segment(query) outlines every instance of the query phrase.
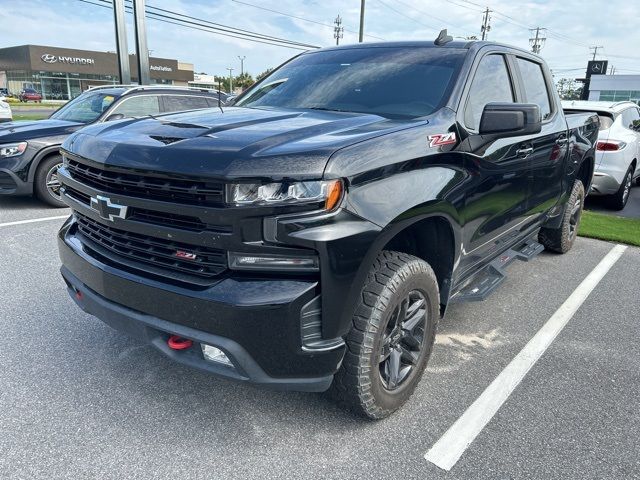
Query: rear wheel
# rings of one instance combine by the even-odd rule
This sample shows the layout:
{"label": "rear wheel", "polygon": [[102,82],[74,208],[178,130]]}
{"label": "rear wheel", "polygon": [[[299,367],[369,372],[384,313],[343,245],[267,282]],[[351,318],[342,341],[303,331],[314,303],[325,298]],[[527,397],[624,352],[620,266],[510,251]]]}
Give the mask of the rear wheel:
{"label": "rear wheel", "polygon": [[538,238],[541,244],[548,250],[560,253],[565,253],[570,250],[574,243],[577,236],[584,204],[585,193],[583,184],[580,180],[576,180],[569,198],[566,203],[561,224],[559,228],[541,228]]}
{"label": "rear wheel", "polygon": [[607,200],[610,207],[615,210],[622,210],[626,205],[628,201],[633,181],[632,180],[634,171],[633,166],[630,166],[618,191],[614,195],[610,196]]}
{"label": "rear wheel", "polygon": [[378,257],[368,276],[352,321],[352,327],[346,339],[347,351],[340,369],[334,379],[331,392],[335,399],[348,409],[372,419],[380,419],[386,417],[402,406],[412,394],[421,378],[432,349],[439,313],[439,297],[437,280],[431,267],[421,259],[407,254],[384,250]]}
{"label": "rear wheel", "polygon": [[60,191],[61,184],[58,175],[58,170],[62,165],[62,157],[59,155],[53,155],[43,160],[39,166],[35,178],[35,183],[34,187],[37,197],[48,204],[55,207],[66,207],[61,198]]}

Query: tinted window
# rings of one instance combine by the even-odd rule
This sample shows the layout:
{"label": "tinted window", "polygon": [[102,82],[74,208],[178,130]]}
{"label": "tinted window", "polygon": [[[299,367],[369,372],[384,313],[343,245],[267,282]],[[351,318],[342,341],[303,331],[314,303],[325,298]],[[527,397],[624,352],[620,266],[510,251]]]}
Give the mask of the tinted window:
{"label": "tinted window", "polygon": [[501,55],[488,55],[481,60],[472,82],[469,94],[469,99],[465,111],[465,123],[467,127],[476,130],[478,129],[483,110],[486,104],[493,102],[513,102],[514,98],[510,80],[504,57]]}
{"label": "tinted window", "polygon": [[252,87],[235,105],[243,107],[277,107],[371,113],[389,117],[416,117],[428,115],[444,105],[466,54],[466,50],[450,48],[378,47],[323,51],[304,54],[294,59]]}
{"label": "tinted window", "polygon": [[638,122],[640,119],[640,115],[637,108],[630,108],[623,111],[621,115],[622,119],[622,123],[624,127],[630,129],[634,127],[634,122]]}
{"label": "tinted window", "polygon": [[543,73],[541,65],[518,57],[517,61],[521,73],[525,95],[525,102],[536,104],[540,107],[541,116],[543,120],[549,118],[551,114],[551,107],[549,94]]}
{"label": "tinted window", "polygon": [[158,96],[154,95],[138,95],[140,96],[131,97],[124,99],[120,104],[116,106],[114,110],[111,114],[121,114],[127,117],[139,117],[158,114],[160,113],[159,102]]}
{"label": "tinted window", "polygon": [[206,98],[201,96],[175,95],[163,96],[165,112],[172,112],[204,108],[208,108],[209,106]]}

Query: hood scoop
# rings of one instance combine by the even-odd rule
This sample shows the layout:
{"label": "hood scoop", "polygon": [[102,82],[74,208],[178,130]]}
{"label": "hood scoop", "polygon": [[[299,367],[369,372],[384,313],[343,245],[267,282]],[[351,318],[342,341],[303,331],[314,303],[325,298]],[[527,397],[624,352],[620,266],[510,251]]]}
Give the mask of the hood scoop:
{"label": "hood scoop", "polygon": [[175,143],[186,139],[184,138],[177,137],[161,136],[152,135],[149,137],[166,145],[167,145]]}

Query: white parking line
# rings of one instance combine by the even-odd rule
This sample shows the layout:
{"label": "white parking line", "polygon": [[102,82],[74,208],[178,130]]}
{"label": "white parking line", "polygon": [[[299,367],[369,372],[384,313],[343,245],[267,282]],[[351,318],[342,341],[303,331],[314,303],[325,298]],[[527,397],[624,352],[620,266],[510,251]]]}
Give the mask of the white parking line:
{"label": "white parking line", "polygon": [[491,419],[532,367],[543,354],[606,274],[623,254],[627,247],[622,245],[616,245],[610,251],[573,292],[569,297],[520,352],[452,426],[444,434],[425,455],[425,459],[448,472],[456,463],[468,447]]}
{"label": "white parking line", "polygon": [[53,220],[58,220],[65,219],[69,217],[69,215],[65,215],[63,216],[59,216],[45,217],[33,219],[23,220],[11,222],[4,223],[0,223],[0,228],[3,227],[33,223],[48,221]]}

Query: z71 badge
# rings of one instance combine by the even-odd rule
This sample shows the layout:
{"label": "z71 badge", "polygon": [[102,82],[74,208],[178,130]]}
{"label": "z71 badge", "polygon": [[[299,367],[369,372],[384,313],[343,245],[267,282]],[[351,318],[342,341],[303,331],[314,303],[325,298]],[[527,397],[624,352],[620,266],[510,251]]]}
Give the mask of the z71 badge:
{"label": "z71 badge", "polygon": [[428,136],[429,144],[430,148],[446,145],[455,144],[457,141],[455,132],[451,132],[444,134],[437,134]]}

